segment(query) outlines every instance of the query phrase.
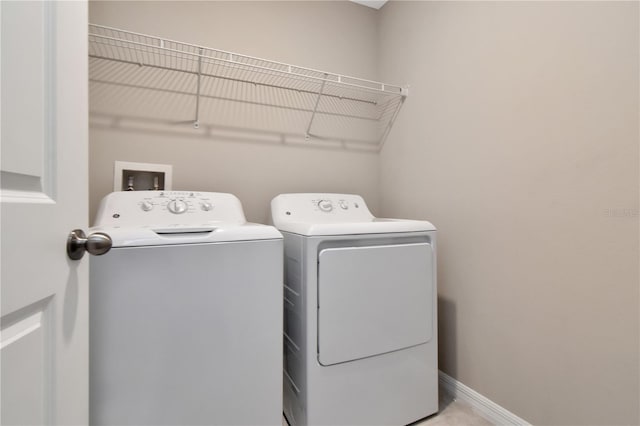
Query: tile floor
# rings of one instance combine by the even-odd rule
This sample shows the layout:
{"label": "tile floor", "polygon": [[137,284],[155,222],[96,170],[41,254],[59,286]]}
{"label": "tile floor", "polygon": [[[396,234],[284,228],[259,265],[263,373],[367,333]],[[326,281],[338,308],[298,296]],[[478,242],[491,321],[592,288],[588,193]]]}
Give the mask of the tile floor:
{"label": "tile floor", "polygon": [[[475,412],[470,405],[462,401],[452,400],[449,396],[441,394],[439,412],[436,414],[412,424],[409,426],[493,426],[493,424],[480,415]],[[283,416],[282,426],[288,426],[288,423]]]}
{"label": "tile floor", "polygon": [[452,399],[450,396],[441,394],[439,412],[432,416],[412,424],[412,426],[493,426],[493,424],[473,410],[471,406],[464,402]]}

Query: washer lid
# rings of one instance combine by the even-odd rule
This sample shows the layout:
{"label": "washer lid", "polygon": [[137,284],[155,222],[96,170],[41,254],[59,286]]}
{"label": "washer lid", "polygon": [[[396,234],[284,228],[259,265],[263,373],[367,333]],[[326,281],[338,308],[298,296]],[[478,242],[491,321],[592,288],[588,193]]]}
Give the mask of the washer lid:
{"label": "washer lid", "polygon": [[304,194],[280,194],[271,201],[271,213],[273,223],[279,230],[309,236],[362,234],[428,231],[434,231],[435,227],[430,222],[424,221],[396,219],[384,219],[374,217],[368,209],[362,197],[358,195],[346,194],[308,193]]}
{"label": "washer lid", "polygon": [[282,235],[272,226],[251,223],[237,224],[219,222],[219,223],[210,222],[197,225],[182,225],[178,224],[174,226],[162,227],[151,225],[128,227],[109,226],[91,228],[91,232],[105,232],[112,238],[112,247],[132,247],[186,244],[199,244],[223,242],[248,241],[274,239],[282,239]]}
{"label": "washer lid", "polygon": [[274,227],[246,222],[240,201],[233,194],[207,192],[185,191],[132,191],[111,193],[102,199],[92,230],[106,232],[112,238],[114,247],[127,247],[152,245],[181,244],[283,238]]}

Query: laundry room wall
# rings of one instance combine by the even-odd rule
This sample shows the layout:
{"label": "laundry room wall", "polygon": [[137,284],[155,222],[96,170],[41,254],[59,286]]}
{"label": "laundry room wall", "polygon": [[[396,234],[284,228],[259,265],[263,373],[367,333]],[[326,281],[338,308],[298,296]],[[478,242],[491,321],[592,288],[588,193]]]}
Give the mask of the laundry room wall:
{"label": "laundry room wall", "polygon": [[587,425],[639,424],[639,186],[639,2],[391,2],[384,6],[380,13],[379,44],[380,80],[409,82],[410,94],[381,154],[381,212],[384,216],[429,219],[439,228],[439,283],[440,369],[535,425]]}
{"label": "laundry room wall", "polygon": [[[174,123],[194,118],[195,100],[181,104],[168,102],[162,93],[151,99],[151,108],[139,98],[153,94],[144,93],[140,96],[125,86],[113,87],[96,82],[101,76],[94,77],[90,85],[90,222],[94,218],[99,200],[113,189],[113,167],[116,160],[173,165],[173,189],[228,192],[236,194],[242,201],[248,221],[266,222],[271,197],[284,192],[333,192],[358,193],[364,196],[374,212],[378,206],[378,157],[377,152],[281,144],[274,136],[248,131],[242,135],[208,135],[204,129],[194,130],[189,123]],[[201,2],[175,1],[143,2],[90,1],[90,23],[98,24],[301,66],[376,80],[376,11],[350,2],[301,1],[297,2]],[[166,122],[153,122],[155,109],[171,119]],[[126,84],[143,86],[145,77],[134,77]],[[156,76],[158,80],[178,77]],[[169,85],[183,84],[169,81]]]}

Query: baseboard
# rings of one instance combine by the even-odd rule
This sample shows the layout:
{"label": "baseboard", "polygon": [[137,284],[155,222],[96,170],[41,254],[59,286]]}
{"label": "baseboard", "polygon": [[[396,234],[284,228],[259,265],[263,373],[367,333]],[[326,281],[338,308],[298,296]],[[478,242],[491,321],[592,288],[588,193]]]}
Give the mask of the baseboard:
{"label": "baseboard", "polygon": [[467,403],[479,414],[495,425],[508,425],[531,426],[529,423],[460,382],[443,372],[439,370],[439,382],[442,389],[446,394],[454,399]]}

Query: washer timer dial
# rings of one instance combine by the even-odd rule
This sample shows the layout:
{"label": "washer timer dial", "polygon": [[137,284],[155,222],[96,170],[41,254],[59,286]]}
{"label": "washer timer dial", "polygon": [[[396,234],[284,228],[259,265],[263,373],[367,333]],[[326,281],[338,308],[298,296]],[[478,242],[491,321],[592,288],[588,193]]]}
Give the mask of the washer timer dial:
{"label": "washer timer dial", "polygon": [[168,204],[167,205],[168,210],[172,213],[177,214],[181,214],[187,211],[188,207],[187,203],[185,201],[178,199],[173,199],[175,200],[170,200]]}

